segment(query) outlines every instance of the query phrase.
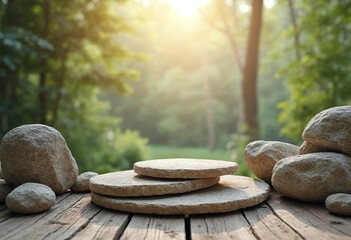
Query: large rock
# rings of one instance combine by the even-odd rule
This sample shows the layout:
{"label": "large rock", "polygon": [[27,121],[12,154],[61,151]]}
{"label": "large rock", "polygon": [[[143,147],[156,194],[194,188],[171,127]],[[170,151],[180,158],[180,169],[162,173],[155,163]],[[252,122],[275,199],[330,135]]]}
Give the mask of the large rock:
{"label": "large rock", "polygon": [[250,168],[255,175],[269,184],[271,182],[272,170],[275,164],[280,160],[287,157],[294,156],[299,154],[299,149],[297,146],[287,143],[276,141],[256,141],[249,143],[246,147],[244,151],[244,155],[247,162]]}
{"label": "large rock", "polygon": [[307,125],[304,130],[302,134],[303,140],[314,145],[314,147],[318,148],[314,150],[310,148],[302,149],[301,152],[303,154],[309,153],[313,151],[320,151],[319,149],[323,149],[326,151],[340,152],[345,154],[351,157],[351,106],[342,106],[330,108],[319,113],[312,118]]}
{"label": "large rock", "polygon": [[49,209],[54,204],[56,200],[56,196],[54,192],[47,186],[42,184],[34,183],[26,183],[16,188],[7,196],[6,200],[6,204],[10,211],[17,213],[30,214],[42,212]]}
{"label": "large rock", "polygon": [[55,193],[59,194],[64,192],[70,188],[76,181],[78,173],[78,168],[76,162],[67,146],[66,142],[60,133],[55,129],[46,125],[34,124],[29,125],[24,125],[13,129],[4,136],[1,143],[0,154],[2,168],[5,181],[10,185],[15,187],[27,182],[35,182],[44,184],[50,187]]}
{"label": "large rock", "polygon": [[3,175],[1,165],[1,161],[0,163],[0,179],[3,179]]}
{"label": "large rock", "polygon": [[5,202],[7,195],[13,190],[12,187],[11,187],[7,184],[6,183],[4,180],[0,180],[0,204]]}
{"label": "large rock", "polygon": [[302,155],[285,158],[278,162],[273,169],[272,180],[273,187],[279,192],[289,197],[301,200],[310,201],[324,201],[329,195],[342,192],[347,193],[351,193],[351,158],[343,154],[330,152],[323,152],[319,153],[313,153]]}
{"label": "large rock", "polygon": [[76,192],[89,192],[90,190],[89,185],[91,177],[92,178],[99,175],[98,173],[92,172],[85,172],[81,174],[80,174],[77,179],[75,183],[71,188],[71,191]]}
{"label": "large rock", "polygon": [[328,210],[329,211],[333,213],[342,215],[351,216],[351,194],[339,193],[337,194],[335,194],[328,196],[325,202],[325,205]]}

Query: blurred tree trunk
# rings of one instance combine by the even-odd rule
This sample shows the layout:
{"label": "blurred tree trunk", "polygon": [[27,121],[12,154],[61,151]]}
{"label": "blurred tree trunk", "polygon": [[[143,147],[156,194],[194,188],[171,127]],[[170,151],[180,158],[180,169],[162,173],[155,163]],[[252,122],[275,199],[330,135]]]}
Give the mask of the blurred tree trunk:
{"label": "blurred tree trunk", "polygon": [[202,55],[203,83],[204,95],[206,111],[206,123],[208,135],[208,150],[212,151],[216,149],[217,147],[217,143],[216,130],[214,114],[212,100],[212,96],[211,89],[208,77],[208,64],[207,55],[205,47],[203,47]]}
{"label": "blurred tree trunk", "polygon": [[297,25],[297,21],[296,12],[294,8],[293,2],[292,0],[288,0],[289,6],[290,18],[293,26],[294,32],[294,42],[295,52],[297,60],[298,60],[301,58],[300,47],[300,36],[299,31]]}
{"label": "blurred tree trunk", "polygon": [[260,34],[262,22],[263,6],[263,0],[252,0],[252,11],[250,25],[250,29],[247,48],[246,56],[246,60],[244,69],[244,73],[242,85],[243,94],[244,114],[245,132],[249,137],[249,141],[257,140],[259,132],[258,118],[257,120],[258,112],[257,89],[257,79],[259,56],[259,50]]}
{"label": "blurred tree trunk", "polygon": [[[263,0],[252,0],[252,5],[250,26],[245,63],[243,63],[233,31],[230,26],[225,8],[227,7],[223,0],[217,0],[216,3],[218,13],[223,23],[223,28],[217,25],[207,18],[203,12],[200,12],[209,25],[221,32],[227,37],[233,52],[235,60],[242,77],[242,81],[241,85],[242,89],[242,103],[238,107],[240,112],[242,113],[240,117],[239,125],[244,127],[244,134],[247,135],[250,141],[256,140],[258,138],[259,130],[259,126],[257,117],[258,115],[257,86],[257,79],[259,55],[259,45],[263,11]],[[233,13],[233,18],[235,18]]]}
{"label": "blurred tree trunk", "polygon": [[69,48],[67,48],[63,50],[63,53],[60,60],[60,71],[58,74],[57,80],[56,78],[55,81],[57,85],[56,87],[57,91],[56,94],[52,107],[52,114],[51,125],[55,125],[56,121],[58,117],[58,112],[64,89],[66,74],[66,63],[67,57],[69,50]]}
{"label": "blurred tree trunk", "polygon": [[[46,84],[47,78],[47,58],[46,58],[44,53],[43,52],[40,60],[39,81],[38,101],[39,109],[39,122],[43,124],[47,124],[47,88]],[[43,23],[43,32],[41,36],[42,38],[46,40],[48,35],[49,27],[50,4],[50,0],[45,0],[43,3],[42,7],[44,16]]]}
{"label": "blurred tree trunk", "polygon": [[[15,70],[8,67],[4,67],[5,74],[0,79],[0,100],[1,104],[0,119],[0,125],[2,132],[6,132],[10,128],[10,124],[11,106],[16,97],[17,77]],[[3,17],[2,21],[2,25],[10,27],[16,27],[16,19],[15,12],[16,4],[15,0],[12,0],[7,3]],[[7,51],[6,49],[2,49],[3,51]]]}

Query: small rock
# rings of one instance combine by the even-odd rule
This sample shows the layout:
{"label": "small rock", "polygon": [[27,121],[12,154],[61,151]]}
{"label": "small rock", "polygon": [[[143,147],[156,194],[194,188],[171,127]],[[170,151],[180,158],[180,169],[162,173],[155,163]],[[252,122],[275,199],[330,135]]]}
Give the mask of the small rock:
{"label": "small rock", "polygon": [[299,154],[299,149],[297,146],[287,143],[276,141],[256,141],[249,143],[246,147],[244,151],[244,155],[247,162],[250,168],[255,175],[259,178],[270,184],[272,175],[272,170],[275,164],[282,159],[287,157],[294,156]]}
{"label": "small rock", "polygon": [[12,188],[7,184],[6,183],[4,180],[0,180],[0,203],[4,203],[8,194],[12,191]]}
{"label": "small rock", "polygon": [[314,145],[317,149],[311,148],[306,148],[301,151],[304,153],[309,153],[313,151],[320,151],[319,149],[327,150],[333,152],[340,152],[345,154],[351,157],[351,105],[341,106],[330,108],[319,113],[312,118],[307,125],[304,130],[302,134],[303,140]]}
{"label": "small rock", "polygon": [[335,194],[328,196],[325,202],[325,205],[329,212],[330,211],[332,213],[349,216],[351,216],[351,194],[340,193],[336,193],[338,194]]}
{"label": "small rock", "polygon": [[89,184],[91,178],[100,175],[94,172],[84,172],[78,176],[77,180],[73,186],[71,188],[72,191],[75,192],[88,192],[90,191]]}
{"label": "small rock", "polygon": [[45,185],[37,183],[26,183],[16,188],[7,196],[6,200],[6,204],[10,211],[17,213],[28,214],[38,213],[47,210],[52,206],[53,206],[56,200],[56,195],[51,189],[51,188]]}
{"label": "small rock", "polygon": [[46,125],[36,124],[25,125],[15,128],[10,131],[3,137],[0,148],[0,156],[4,179],[9,185],[15,187],[27,182],[35,182],[44,184],[50,187],[55,193],[59,194],[65,192],[75,183],[78,173],[78,168],[76,162],[67,146],[66,142],[60,133],[55,129]]}
{"label": "small rock", "polygon": [[324,201],[329,195],[342,192],[347,193],[351,193],[351,158],[343,154],[330,152],[321,152],[319,153],[313,153],[289,157],[277,162],[273,169],[272,180],[273,187],[279,192],[289,197],[301,200],[310,201]]}

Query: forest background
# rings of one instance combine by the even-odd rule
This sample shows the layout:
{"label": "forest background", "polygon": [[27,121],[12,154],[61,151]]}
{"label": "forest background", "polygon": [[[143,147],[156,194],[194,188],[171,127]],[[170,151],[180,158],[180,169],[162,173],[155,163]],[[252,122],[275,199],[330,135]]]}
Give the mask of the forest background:
{"label": "forest background", "polygon": [[[253,0],[131,0],[127,1],[89,0],[52,1],[48,0],[1,0],[0,8],[0,137],[13,128],[23,124],[40,123],[52,126],[59,130],[65,138],[82,172],[87,171],[105,172],[130,169],[135,161],[158,158],[187,157],[219,159],[238,162],[240,166],[239,174],[252,175],[243,159],[243,149],[248,142],[256,139],[284,141],[299,145],[303,128],[314,114],[329,107],[351,103],[351,1]],[[251,52],[256,41],[257,56]]]}

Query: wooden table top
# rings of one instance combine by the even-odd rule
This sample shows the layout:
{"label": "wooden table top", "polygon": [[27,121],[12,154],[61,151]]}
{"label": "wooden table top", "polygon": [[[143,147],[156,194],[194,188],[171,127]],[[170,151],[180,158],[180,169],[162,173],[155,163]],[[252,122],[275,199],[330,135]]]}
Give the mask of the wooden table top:
{"label": "wooden table top", "polygon": [[322,205],[300,202],[283,197],[272,191],[270,198],[265,202],[257,206],[224,214],[163,216],[151,215],[131,214],[104,209],[90,203],[90,193],[80,194],[68,193],[58,196],[56,204],[48,211],[40,214],[30,215],[20,215],[10,213],[4,204],[0,205],[0,239],[104,239],[187,239],[246,239],[319,239],[335,240],[340,239],[351,239],[351,218],[333,215],[328,212]]}

